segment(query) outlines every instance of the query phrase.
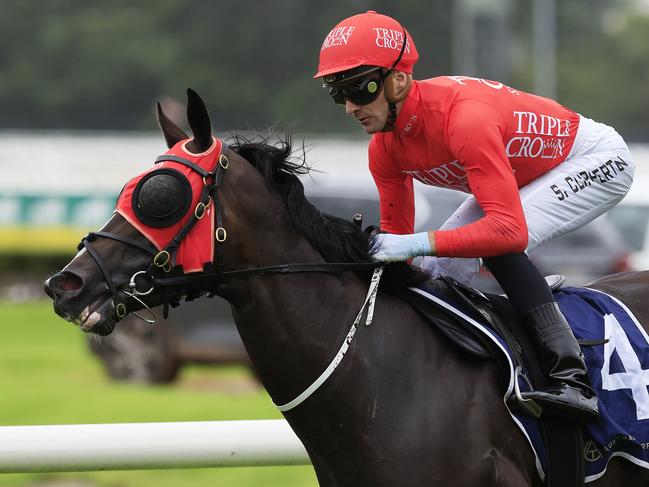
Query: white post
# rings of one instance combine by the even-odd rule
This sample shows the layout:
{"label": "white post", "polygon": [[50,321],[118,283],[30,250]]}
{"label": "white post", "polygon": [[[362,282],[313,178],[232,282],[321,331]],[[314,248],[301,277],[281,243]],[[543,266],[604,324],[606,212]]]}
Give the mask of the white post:
{"label": "white post", "polygon": [[149,469],[193,468],[197,467],[297,465],[309,464],[308,456],[303,446],[285,420],[259,420],[253,421],[192,422],[24,426],[12,426],[0,427],[0,473]]}

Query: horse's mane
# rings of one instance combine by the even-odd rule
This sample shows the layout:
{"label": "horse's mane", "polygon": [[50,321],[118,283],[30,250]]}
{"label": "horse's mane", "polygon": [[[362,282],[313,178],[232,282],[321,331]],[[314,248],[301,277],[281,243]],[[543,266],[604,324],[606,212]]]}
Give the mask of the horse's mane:
{"label": "horse's mane", "polygon": [[[370,260],[368,249],[369,235],[357,227],[353,222],[322,212],[311,203],[304,194],[304,187],[298,176],[308,174],[310,169],[306,163],[303,149],[301,157],[296,156],[293,150],[292,137],[288,134],[277,142],[269,144],[268,139],[257,137],[253,139],[240,135],[234,135],[229,148],[244,158],[259,171],[268,186],[279,194],[283,200],[287,217],[297,231],[301,232],[328,262],[366,262]],[[404,263],[397,263],[386,266],[384,281],[392,289],[416,284],[426,279],[426,275]]]}

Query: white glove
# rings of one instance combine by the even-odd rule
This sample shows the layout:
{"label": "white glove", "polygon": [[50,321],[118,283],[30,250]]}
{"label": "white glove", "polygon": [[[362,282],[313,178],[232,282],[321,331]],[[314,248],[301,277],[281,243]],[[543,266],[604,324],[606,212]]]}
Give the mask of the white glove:
{"label": "white glove", "polygon": [[394,262],[405,261],[413,257],[431,254],[431,247],[427,231],[420,233],[404,235],[384,234],[379,234],[374,237],[370,245],[370,249],[371,257],[375,260],[390,262]]}

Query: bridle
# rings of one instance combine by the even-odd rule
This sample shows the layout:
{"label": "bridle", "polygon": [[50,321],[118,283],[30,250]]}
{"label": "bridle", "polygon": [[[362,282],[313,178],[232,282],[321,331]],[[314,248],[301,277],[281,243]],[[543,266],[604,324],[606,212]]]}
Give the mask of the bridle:
{"label": "bridle", "polygon": [[[141,305],[150,314],[151,318],[143,317],[135,311],[130,312],[150,324],[157,322],[157,317],[153,310],[140,298],[150,294],[156,289],[163,290],[163,316],[167,318],[169,305],[177,306],[181,297],[190,300],[205,295],[212,297],[216,295],[216,289],[227,279],[259,275],[306,273],[337,273],[353,271],[368,271],[381,267],[385,263],[374,261],[351,263],[292,263],[261,267],[224,271],[224,243],[227,239],[227,232],[223,225],[222,216],[222,209],[218,202],[218,191],[229,165],[229,160],[225,154],[228,148],[224,142],[212,170],[208,170],[182,157],[169,154],[162,155],[156,158],[155,165],[169,160],[183,165],[202,176],[203,186],[200,198],[194,209],[193,214],[171,240],[167,246],[158,252],[151,242],[146,243],[111,232],[104,231],[92,232],[81,240],[77,250],[86,249],[98,267],[112,295],[117,322],[129,313],[125,300],[120,299],[120,292]],[[180,244],[197,222],[203,218],[210,204],[214,204],[216,229],[213,235],[216,241],[214,264],[205,264],[203,272],[188,274],[183,273],[181,269],[171,266],[172,258]],[[111,276],[103,260],[92,244],[98,237],[107,238],[138,249],[152,256],[152,260],[146,269],[139,270],[132,275],[128,283],[128,289],[119,288]],[[143,279],[149,283],[148,289],[141,291],[135,281]],[[189,292],[179,293],[180,286],[189,286]]]}

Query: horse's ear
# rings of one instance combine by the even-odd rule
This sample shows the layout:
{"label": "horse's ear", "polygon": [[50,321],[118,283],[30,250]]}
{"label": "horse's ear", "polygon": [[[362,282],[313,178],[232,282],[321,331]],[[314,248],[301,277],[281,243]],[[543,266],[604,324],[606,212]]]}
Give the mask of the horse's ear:
{"label": "horse's ear", "polygon": [[159,102],[156,102],[157,108],[157,116],[158,122],[169,148],[173,147],[176,143],[190,137],[185,132],[176,125],[165,115]]}
{"label": "horse's ear", "polygon": [[187,91],[188,99],[187,113],[188,121],[194,136],[194,140],[192,144],[187,147],[194,152],[205,152],[212,144],[211,121],[205,104],[199,95],[193,90],[190,87]]}

